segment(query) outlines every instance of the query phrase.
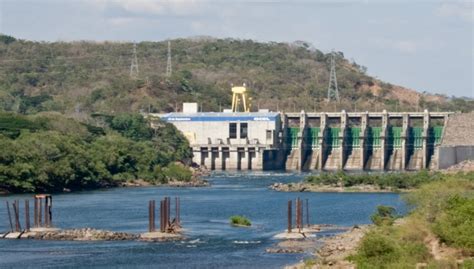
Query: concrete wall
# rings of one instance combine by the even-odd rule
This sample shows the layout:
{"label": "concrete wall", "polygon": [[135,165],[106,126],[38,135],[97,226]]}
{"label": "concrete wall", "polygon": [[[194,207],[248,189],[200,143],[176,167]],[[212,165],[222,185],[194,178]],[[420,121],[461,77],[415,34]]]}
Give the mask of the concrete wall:
{"label": "concrete wall", "polygon": [[[226,145],[229,137],[229,124],[235,121],[204,122],[192,121],[187,122],[172,122],[190,141],[192,145],[196,144],[200,145],[209,144],[222,144],[218,142],[221,141]],[[237,122],[237,139],[230,139],[230,144],[247,144],[247,140],[252,144],[255,139],[257,140],[259,144],[268,145],[274,145],[276,141],[274,140],[279,129],[279,123],[274,121],[248,121],[248,134],[247,139],[243,139],[240,138],[240,122]],[[273,139],[267,140],[266,132],[268,130],[272,131]]]}
{"label": "concrete wall", "polygon": [[445,169],[453,165],[466,160],[474,160],[474,145],[469,146],[440,146],[438,150],[438,169]]}

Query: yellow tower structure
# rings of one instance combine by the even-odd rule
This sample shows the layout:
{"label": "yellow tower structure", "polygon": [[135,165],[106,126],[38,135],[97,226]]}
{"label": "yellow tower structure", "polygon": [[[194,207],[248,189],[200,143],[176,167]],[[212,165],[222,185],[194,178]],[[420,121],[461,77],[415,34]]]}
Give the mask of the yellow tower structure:
{"label": "yellow tower structure", "polygon": [[242,113],[243,112],[250,112],[251,106],[251,99],[248,95],[248,92],[245,84],[243,84],[243,86],[232,87],[232,91],[233,95],[232,100],[232,112],[241,112],[239,108],[242,107],[243,109]]}

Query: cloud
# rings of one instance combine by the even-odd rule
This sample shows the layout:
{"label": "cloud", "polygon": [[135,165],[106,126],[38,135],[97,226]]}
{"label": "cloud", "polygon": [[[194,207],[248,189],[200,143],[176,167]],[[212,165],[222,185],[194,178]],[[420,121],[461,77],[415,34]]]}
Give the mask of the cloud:
{"label": "cloud", "polygon": [[191,0],[116,0],[84,0],[92,6],[101,11],[115,10],[120,9],[121,13],[125,13],[130,16],[145,15],[163,15],[167,14],[178,15],[189,15],[198,12],[200,7],[204,6],[205,1]]}
{"label": "cloud", "polygon": [[444,3],[439,6],[435,11],[435,14],[442,17],[456,17],[468,22],[474,22],[474,3],[470,1],[465,1],[467,2],[456,2]]}

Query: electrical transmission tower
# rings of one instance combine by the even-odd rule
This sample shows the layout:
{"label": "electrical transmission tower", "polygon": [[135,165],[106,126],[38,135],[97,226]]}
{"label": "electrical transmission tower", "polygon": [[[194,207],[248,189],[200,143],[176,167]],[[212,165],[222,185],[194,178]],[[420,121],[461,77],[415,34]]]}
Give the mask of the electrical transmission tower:
{"label": "electrical transmission tower", "polygon": [[170,41],[168,41],[168,47],[167,62],[166,73],[166,77],[171,77],[172,71],[171,54],[171,48]]}
{"label": "electrical transmission tower", "polygon": [[131,63],[130,68],[130,76],[133,78],[138,78],[139,72],[138,65],[137,54],[136,47],[136,43],[134,43],[133,46],[133,54]]}
{"label": "electrical transmission tower", "polygon": [[339,93],[336,75],[335,55],[334,51],[331,52],[330,65],[330,76],[328,90],[328,97],[327,95],[328,102],[334,101],[338,102],[340,101],[339,97]]}

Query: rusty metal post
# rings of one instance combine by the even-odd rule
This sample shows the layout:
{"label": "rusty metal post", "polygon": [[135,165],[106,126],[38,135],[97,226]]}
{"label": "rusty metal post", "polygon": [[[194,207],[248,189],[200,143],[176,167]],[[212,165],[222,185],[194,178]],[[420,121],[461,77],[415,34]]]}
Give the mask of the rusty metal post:
{"label": "rusty metal post", "polygon": [[16,199],[13,203],[14,214],[15,222],[15,230],[16,232],[20,232],[21,231],[21,227],[19,217],[19,203]]}
{"label": "rusty metal post", "polygon": [[53,203],[52,200],[52,196],[48,196],[46,199],[50,198],[49,199],[48,214],[48,224],[49,226],[47,227],[52,226],[52,207]]}
{"label": "rusty metal post", "polygon": [[34,227],[38,227],[38,200],[35,196],[34,199]]}
{"label": "rusty metal post", "polygon": [[288,202],[288,233],[291,233],[292,231],[292,202],[290,199]]}
{"label": "rusty metal post", "polygon": [[175,197],[175,218],[176,224],[180,223],[178,221],[178,197]]}
{"label": "rusty metal post", "polygon": [[151,199],[148,204],[148,231],[151,232]]}
{"label": "rusty metal post", "polygon": [[309,229],[310,225],[309,212],[309,202],[307,198],[306,200],[306,218],[307,226]]}
{"label": "rusty metal post", "polygon": [[26,228],[25,226],[26,231],[30,231],[30,213],[29,200],[25,200],[25,224]]}
{"label": "rusty metal post", "polygon": [[41,198],[37,198],[39,199],[38,214],[38,226],[41,227],[43,226],[42,217],[42,200]]}
{"label": "rusty metal post", "polygon": [[300,217],[300,226],[302,230],[304,227],[304,203],[302,199],[300,201],[300,212],[301,210]]}
{"label": "rusty metal post", "polygon": [[45,198],[44,209],[44,223],[45,227],[49,227],[49,205],[48,207],[49,203],[48,198]]}
{"label": "rusty metal post", "polygon": [[163,207],[163,200],[160,200],[160,231],[163,232],[164,232],[164,224],[163,217],[164,213],[163,210],[164,212]]}
{"label": "rusty metal post", "polygon": [[11,228],[11,232],[13,232],[13,224],[12,222],[10,208],[9,203],[10,202],[6,201],[6,205],[9,219],[10,226]]}

